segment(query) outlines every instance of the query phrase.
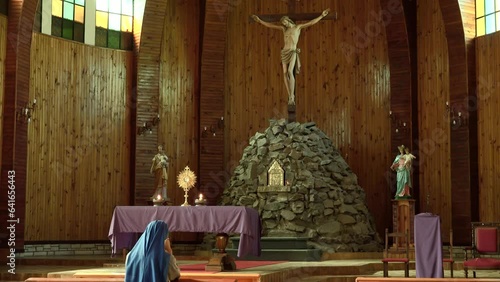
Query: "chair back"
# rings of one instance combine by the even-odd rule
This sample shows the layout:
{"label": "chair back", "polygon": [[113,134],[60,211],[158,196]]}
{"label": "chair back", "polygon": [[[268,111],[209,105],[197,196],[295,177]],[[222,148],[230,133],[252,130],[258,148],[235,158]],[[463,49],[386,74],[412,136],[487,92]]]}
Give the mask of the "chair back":
{"label": "chair back", "polygon": [[409,247],[410,237],[408,231],[404,232],[389,232],[387,227],[385,230],[385,239],[384,256],[385,258],[396,257],[400,257],[409,258]]}
{"label": "chair back", "polygon": [[472,225],[472,242],[474,251],[479,254],[498,254],[500,251],[500,245],[499,235],[500,223],[487,223],[474,222]]}

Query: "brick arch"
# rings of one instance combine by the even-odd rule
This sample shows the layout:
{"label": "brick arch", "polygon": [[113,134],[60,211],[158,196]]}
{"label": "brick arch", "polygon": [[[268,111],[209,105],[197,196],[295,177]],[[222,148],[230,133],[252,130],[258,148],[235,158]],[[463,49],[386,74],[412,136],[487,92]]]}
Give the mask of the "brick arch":
{"label": "brick arch", "polygon": [[[29,97],[30,61],[30,53],[34,20],[38,1],[9,1],[7,33],[7,54],[5,62],[5,73],[4,120],[2,136],[3,140],[2,147],[2,179],[8,179],[8,171],[15,170],[16,217],[21,221],[15,228],[23,231],[25,218],[26,171],[27,159],[27,124],[16,120],[16,110],[28,103]],[[0,191],[2,191],[0,198],[1,205],[0,210],[2,225],[2,230],[6,230],[7,218],[7,182],[2,180]],[[18,232],[16,238],[16,249],[22,249],[24,244],[24,232]],[[3,244],[0,248],[7,248]]]}
{"label": "brick arch", "polygon": [[158,112],[159,100],[160,57],[163,32],[163,23],[165,18],[167,3],[165,0],[147,0],[145,5],[141,33],[135,35],[137,43],[140,42],[139,46],[136,45],[136,79],[134,87],[133,100],[131,105],[135,105],[132,110],[136,114],[135,122],[132,126],[131,134],[133,134],[132,140],[136,140],[135,145],[135,163],[133,155],[132,160],[135,164],[134,172],[132,174],[135,189],[132,189],[135,204],[145,204],[151,189],[140,189],[144,187],[152,187],[153,185],[149,172],[149,167],[151,163],[151,156],[157,151],[150,148],[156,148],[157,144],[158,133],[155,129],[152,134],[146,134],[137,139],[136,129],[138,124],[142,124],[153,119]]}
{"label": "brick arch", "polygon": [[[395,133],[396,125],[391,125],[391,149],[395,149],[402,144],[411,145],[413,132],[416,132],[416,110],[412,108],[412,100],[416,95],[416,69],[412,66],[411,61],[412,56],[416,56],[416,51],[412,54],[410,45],[411,31],[407,22],[407,18],[406,13],[413,9],[404,6],[402,0],[380,0],[381,11],[380,14],[385,14],[385,27],[390,70],[390,88],[391,92],[390,105],[390,109],[395,116],[400,120],[411,121],[410,125],[411,131]],[[386,214],[391,215],[392,213],[390,200],[394,195],[387,195],[385,204],[386,210]],[[386,226],[390,226],[392,222],[390,217],[386,219]],[[418,187],[418,177],[414,177],[414,187]],[[414,190],[413,196],[418,198],[418,194]],[[418,175],[418,171],[415,171],[414,175]],[[414,170],[418,170],[417,166]]]}
{"label": "brick arch", "polygon": [[440,8],[444,23],[448,47],[450,76],[449,83],[450,95],[449,100],[450,106],[461,110],[465,116],[469,118],[468,124],[457,127],[451,127],[450,134],[451,183],[452,205],[452,226],[455,236],[454,241],[458,244],[470,243],[470,225],[471,221],[477,220],[477,198],[477,187],[471,184],[478,178],[473,171],[477,171],[477,151],[472,151],[476,138],[477,126],[474,121],[475,109],[467,111],[467,103],[469,96],[475,94],[475,60],[473,39],[474,33],[469,29],[474,28],[475,0],[439,0]]}

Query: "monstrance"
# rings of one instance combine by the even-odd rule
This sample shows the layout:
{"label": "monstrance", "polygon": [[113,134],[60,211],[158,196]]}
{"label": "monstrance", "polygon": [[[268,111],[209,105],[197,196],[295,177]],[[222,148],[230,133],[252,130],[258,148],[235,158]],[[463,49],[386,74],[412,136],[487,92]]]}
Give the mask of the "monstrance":
{"label": "monstrance", "polygon": [[178,185],[183,189],[185,193],[184,197],[186,201],[180,206],[190,206],[187,200],[188,196],[188,191],[195,185],[196,181],[196,176],[193,171],[192,172],[188,166],[186,166],[183,171],[180,172],[178,176],[177,181]]}

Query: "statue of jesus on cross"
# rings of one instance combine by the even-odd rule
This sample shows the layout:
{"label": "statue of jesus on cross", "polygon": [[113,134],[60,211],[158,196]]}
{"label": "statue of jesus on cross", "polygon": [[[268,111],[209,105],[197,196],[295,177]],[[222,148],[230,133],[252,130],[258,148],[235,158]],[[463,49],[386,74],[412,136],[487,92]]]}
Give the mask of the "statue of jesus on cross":
{"label": "statue of jesus on cross", "polygon": [[326,9],[317,17],[303,24],[296,24],[287,16],[283,16],[280,21],[281,25],[274,24],[264,21],[254,14],[252,18],[257,22],[267,27],[282,30],[284,34],[284,46],[281,52],[281,58],[284,76],[285,85],[289,96],[288,105],[295,105],[295,75],[299,73],[301,66],[299,56],[300,50],[297,46],[301,30],[315,24],[328,15],[330,9]]}

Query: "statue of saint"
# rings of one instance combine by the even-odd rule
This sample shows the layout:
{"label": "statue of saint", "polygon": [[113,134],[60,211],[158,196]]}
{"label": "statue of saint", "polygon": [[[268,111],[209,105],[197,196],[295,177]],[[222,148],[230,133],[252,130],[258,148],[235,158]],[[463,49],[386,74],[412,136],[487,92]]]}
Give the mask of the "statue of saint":
{"label": "statue of saint", "polygon": [[[409,151],[405,155],[405,147],[406,146],[402,145],[397,147],[400,153],[401,154],[397,155],[391,166],[391,169],[397,171],[397,188],[396,192],[395,199],[406,198],[411,198],[410,192],[410,188],[412,187],[410,175],[412,155],[414,157]],[[408,157],[409,163],[407,160]]]}
{"label": "statue of saint", "polygon": [[281,25],[272,24],[261,20],[257,15],[252,15],[252,18],[257,22],[267,27],[282,30],[284,34],[284,46],[281,52],[281,58],[285,84],[289,97],[288,105],[295,105],[295,74],[298,74],[301,66],[299,56],[300,50],[297,46],[301,30],[317,23],[326,16],[329,14],[330,9],[325,9],[321,15],[314,19],[303,24],[296,24],[287,16],[282,17],[280,21]]}
{"label": "statue of saint", "polygon": [[160,144],[158,147],[158,152],[152,160],[152,164],[150,170],[150,174],[154,174],[155,178],[154,187],[155,191],[153,197],[154,198],[158,197],[160,194],[162,198],[167,199],[166,190],[168,178],[168,173],[169,161],[168,157],[163,150],[163,148]]}

